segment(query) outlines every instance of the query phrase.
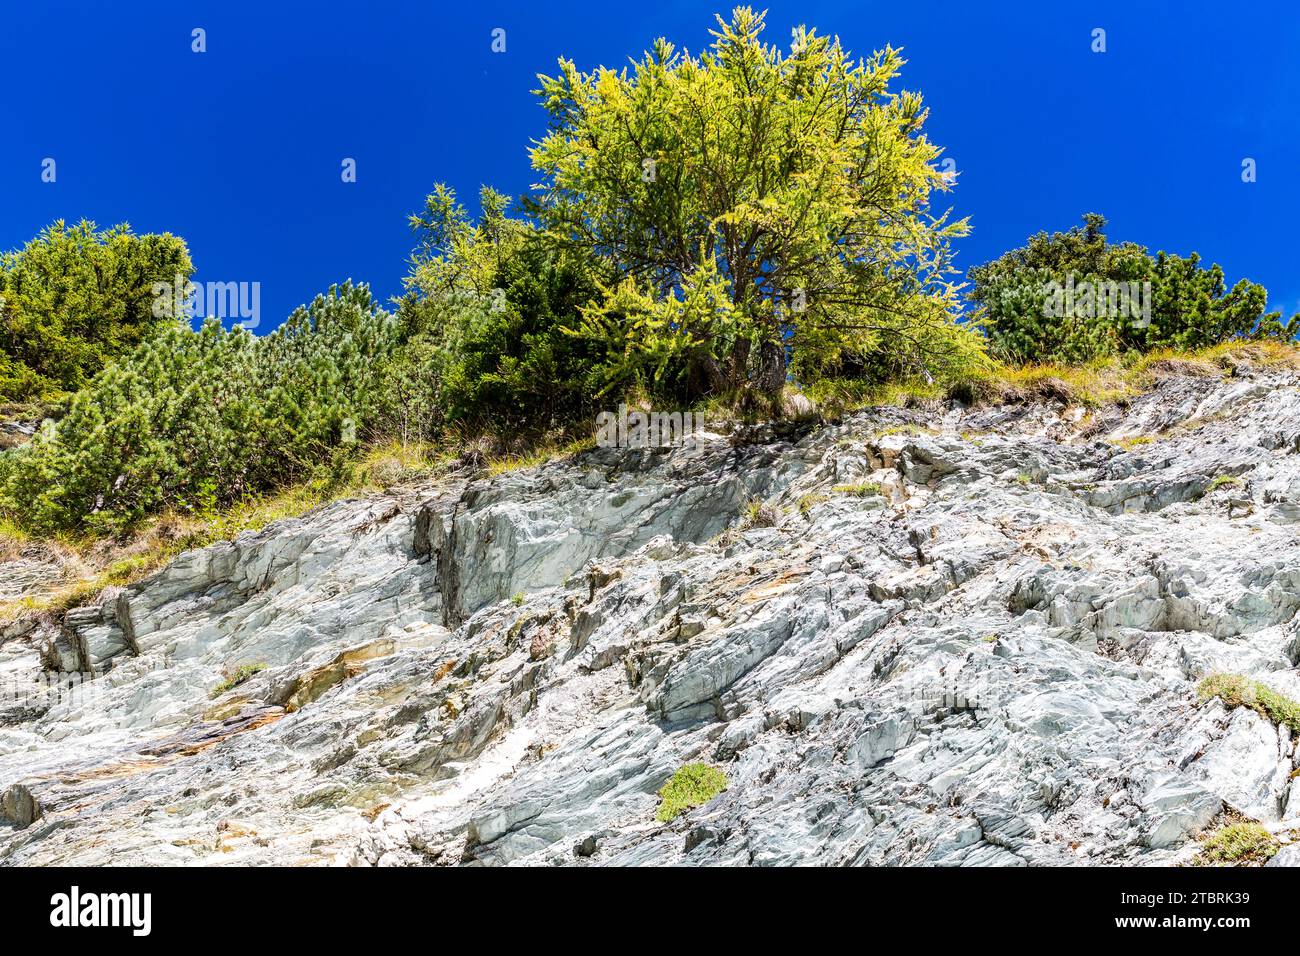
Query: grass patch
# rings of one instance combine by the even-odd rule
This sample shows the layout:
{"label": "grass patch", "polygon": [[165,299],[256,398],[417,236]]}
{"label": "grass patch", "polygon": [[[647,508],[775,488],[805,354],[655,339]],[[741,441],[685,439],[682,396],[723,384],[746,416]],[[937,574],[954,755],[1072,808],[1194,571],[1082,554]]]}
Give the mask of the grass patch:
{"label": "grass patch", "polygon": [[1140,435],[1121,439],[1115,442],[1116,445],[1127,450],[1131,450],[1151,443],[1155,440],[1153,436],[1145,435]]}
{"label": "grass patch", "polygon": [[877,432],[875,438],[880,438],[895,435],[928,436],[934,434],[934,430],[911,423],[906,423],[885,428]]}
{"label": "grass patch", "polygon": [[969,405],[1008,403],[1024,403],[1036,400],[1054,401],[1069,406],[1097,407],[1138,394],[1145,383],[1115,359],[1078,366],[1066,366],[1051,364],[1016,366],[997,365],[953,383],[948,389],[948,396]]}
{"label": "grass patch", "polygon": [[882,383],[859,380],[839,380],[829,379],[810,384],[804,390],[804,395],[816,403],[820,416],[825,420],[835,420],[846,414],[866,408],[888,406],[911,408],[919,408],[943,399],[946,393],[941,385],[921,381],[898,383]]}
{"label": "grass patch", "polygon": [[1235,674],[1213,674],[1202,680],[1198,686],[1198,695],[1201,703],[1217,697],[1230,709],[1248,707],[1278,725],[1286,726],[1293,735],[1300,735],[1300,704],[1260,682]]}
{"label": "grass patch", "polygon": [[690,763],[678,769],[659,792],[661,802],[656,812],[656,819],[665,823],[670,822],[686,810],[705,804],[725,790],[728,782],[726,775],[722,770],[704,763]]}
{"label": "grass patch", "polygon": [[1205,839],[1197,855],[1192,862],[1195,866],[1230,866],[1262,865],[1278,852],[1280,845],[1277,839],[1263,826],[1252,821],[1239,821],[1225,825]]}
{"label": "grass patch", "polygon": [[810,518],[810,513],[813,507],[828,500],[828,496],[823,493],[806,493],[799,498],[797,505],[799,513],[806,519]]}
{"label": "grass patch", "polygon": [[488,475],[495,476],[510,472],[539,466],[554,460],[572,456],[596,447],[595,435],[568,441],[548,440],[519,452],[489,457],[486,464]]}
{"label": "grass patch", "polygon": [[214,699],[234,688],[246,682],[256,674],[266,669],[267,664],[262,662],[244,664],[232,669],[223,669],[224,679],[210,692],[210,698]]}
{"label": "grass patch", "polygon": [[0,561],[14,560],[19,557],[31,542],[30,536],[17,525],[7,518],[0,516]]}
{"label": "grass patch", "polygon": [[834,485],[833,492],[859,498],[877,496],[882,493],[882,486],[877,482],[860,482],[856,483]]}
{"label": "grass patch", "polygon": [[1220,488],[1227,487],[1239,487],[1243,485],[1243,481],[1238,477],[1231,475],[1219,475],[1212,480],[1207,489],[1207,493],[1212,493]]}
{"label": "grass patch", "polygon": [[957,399],[968,405],[1017,402],[1043,399],[1092,408],[1135,397],[1153,387],[1160,377],[1172,374],[1195,375],[1206,377],[1220,376],[1237,367],[1279,367],[1300,368],[1300,347],[1293,343],[1236,341],[1193,351],[1159,349],[1142,355],[1130,354],[1073,366],[1046,364],[1015,366],[995,364],[950,383],[946,389],[946,397]]}

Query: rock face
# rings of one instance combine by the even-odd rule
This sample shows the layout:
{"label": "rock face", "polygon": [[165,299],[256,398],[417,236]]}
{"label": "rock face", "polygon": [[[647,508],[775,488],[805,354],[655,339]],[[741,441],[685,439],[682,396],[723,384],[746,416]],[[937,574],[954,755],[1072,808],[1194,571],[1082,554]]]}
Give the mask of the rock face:
{"label": "rock face", "polygon": [[[1300,698],[1300,382],[1289,373],[1246,370],[1222,379],[1172,375],[1130,405],[1085,415],[1046,405],[871,410],[824,428],[742,430],[687,449],[596,450],[534,469],[342,503],[182,557],[150,578],[34,629],[10,629],[0,641],[0,863],[705,864],[1166,864],[1194,854],[1196,835],[1236,810],[1287,836],[1300,819],[1291,734],[1251,711],[1197,703],[1196,681],[1215,670],[1241,673]],[[724,769],[727,791],[667,824],[656,822],[657,792],[679,766],[700,760]],[[757,499],[776,520],[747,523],[746,504]]]}

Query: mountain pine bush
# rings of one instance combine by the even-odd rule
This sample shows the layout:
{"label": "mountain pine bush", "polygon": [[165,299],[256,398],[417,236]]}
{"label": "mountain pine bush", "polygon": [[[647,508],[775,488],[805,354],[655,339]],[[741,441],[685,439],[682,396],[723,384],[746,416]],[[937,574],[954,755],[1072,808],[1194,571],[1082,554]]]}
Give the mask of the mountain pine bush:
{"label": "mountain pine bush", "polygon": [[85,220],[71,227],[61,220],[48,227],[21,250],[0,254],[0,399],[30,400],[80,388],[111,359],[124,354],[162,328],[176,323],[173,303],[163,302],[155,315],[153,283],[186,281],[194,270],[184,241],[169,234],[136,236],[126,224],[98,232],[94,223]]}
{"label": "mountain pine bush", "polygon": [[[1196,252],[1187,258],[1160,252],[1154,255],[1136,242],[1109,243],[1103,231],[1107,220],[1093,212],[1085,216],[1085,225],[1061,233],[1037,233],[1023,246],[970,270],[971,294],[995,355],[1010,362],[1082,363],[1130,351],[1144,352],[1159,348],[1197,349],[1239,338],[1293,339],[1300,330],[1300,314],[1283,324],[1280,313],[1262,314],[1268,294],[1262,286],[1244,279],[1227,289],[1222,269],[1216,264],[1204,269]],[[1070,284],[1094,297],[1098,290],[1123,284],[1126,289],[1141,290],[1149,282],[1142,322],[1117,312],[1098,297],[1070,304],[1063,297],[1052,303],[1052,290]]]}
{"label": "mountain pine bush", "polygon": [[225,330],[213,319],[196,331],[173,325],[105,369],[73,401],[68,413],[57,425],[47,425],[30,444],[0,456],[0,509],[14,523],[37,532],[119,532],[145,517],[167,509],[205,513],[309,472],[363,433],[378,401],[376,386],[394,341],[394,323],[373,301],[367,287],[344,284],[298,309],[278,330],[260,339],[241,329]]}

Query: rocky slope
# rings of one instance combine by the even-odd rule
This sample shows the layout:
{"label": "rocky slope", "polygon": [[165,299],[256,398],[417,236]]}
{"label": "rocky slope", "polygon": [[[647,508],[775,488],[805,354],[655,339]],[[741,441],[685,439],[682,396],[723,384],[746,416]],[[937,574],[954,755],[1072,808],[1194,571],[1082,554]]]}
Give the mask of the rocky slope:
{"label": "rocky slope", "polygon": [[[756,429],[710,437],[693,450],[598,450],[534,469],[343,503],[183,557],[149,579],[37,628],[9,628],[0,650],[0,862],[11,864],[1093,864],[1179,863],[1196,852],[1195,836],[1235,812],[1261,820],[1289,845],[1300,822],[1300,783],[1290,779],[1298,754],[1288,732],[1250,710],[1197,703],[1196,681],[1215,670],[1246,674],[1300,698],[1300,378],[1259,368],[1220,378],[1173,374],[1132,404],[1088,414],[1048,404],[872,410],[823,429]],[[724,768],[730,784],[721,796],[665,825],[655,821],[656,793],[678,766],[699,759]],[[266,667],[213,698],[225,672],[256,663]],[[50,691],[50,674],[90,671],[94,679]],[[767,502],[755,523],[743,516],[750,499]],[[1295,861],[1299,843],[1273,861]]]}

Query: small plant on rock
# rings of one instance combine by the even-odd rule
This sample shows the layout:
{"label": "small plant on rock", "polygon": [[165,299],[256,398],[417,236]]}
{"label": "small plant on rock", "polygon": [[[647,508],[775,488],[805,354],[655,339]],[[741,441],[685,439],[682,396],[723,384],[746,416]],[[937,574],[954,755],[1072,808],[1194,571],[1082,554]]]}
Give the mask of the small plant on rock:
{"label": "small plant on rock", "polygon": [[520,606],[524,604],[525,598],[523,592],[516,592],[511,598],[511,603],[515,606]]}
{"label": "small plant on rock", "polygon": [[1256,822],[1243,820],[1226,825],[1206,838],[1192,865],[1201,866],[1230,865],[1235,866],[1262,865],[1278,852],[1280,845],[1277,839],[1264,827]]}
{"label": "small plant on rock", "polygon": [[748,501],[744,510],[744,523],[747,528],[770,527],[775,525],[779,517],[775,509],[761,500],[756,498]]}
{"label": "small plant on rock", "polygon": [[806,519],[810,518],[810,513],[813,507],[827,500],[828,496],[821,493],[807,493],[800,497],[798,504],[799,513]]}
{"label": "small plant on rock", "polygon": [[1278,725],[1286,726],[1294,736],[1300,733],[1300,704],[1260,682],[1235,674],[1213,674],[1202,680],[1198,687],[1198,696],[1203,703],[1217,696],[1230,709],[1246,706]]}
{"label": "small plant on rock", "polygon": [[664,823],[670,822],[687,810],[707,803],[726,789],[728,781],[725,772],[708,764],[696,762],[685,765],[675,772],[659,792],[661,802],[655,818]]}
{"label": "small plant on rock", "polygon": [[1208,486],[1207,493],[1212,493],[1217,490],[1224,487],[1240,487],[1243,483],[1240,478],[1232,475],[1219,475],[1212,480]]}
{"label": "small plant on rock", "polygon": [[1123,448],[1130,450],[1150,443],[1154,441],[1153,436],[1145,435],[1139,435],[1118,440],[1116,444]]}
{"label": "small plant on rock", "polygon": [[233,669],[227,668],[223,669],[223,679],[211,692],[211,698],[216,698],[230,690],[246,682],[256,674],[266,669],[267,664],[263,662],[241,664]]}
{"label": "small plant on rock", "polygon": [[882,486],[877,482],[860,482],[856,483],[834,485],[832,490],[836,493],[862,498],[881,495]]}

